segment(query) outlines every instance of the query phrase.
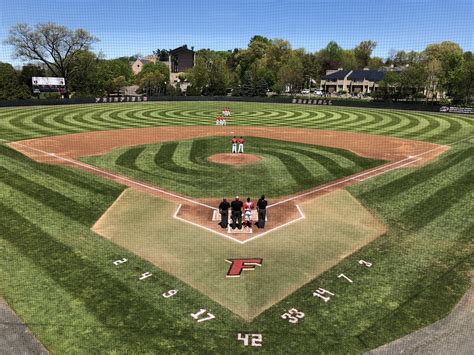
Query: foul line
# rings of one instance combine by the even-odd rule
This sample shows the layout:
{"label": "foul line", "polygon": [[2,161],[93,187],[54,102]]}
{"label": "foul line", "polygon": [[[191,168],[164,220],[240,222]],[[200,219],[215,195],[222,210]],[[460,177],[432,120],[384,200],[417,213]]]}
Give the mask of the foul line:
{"label": "foul line", "polygon": [[270,229],[267,231],[246,240],[241,244],[243,244],[252,240],[254,240],[263,236],[271,232],[273,232],[277,230],[287,226],[300,220],[306,218],[302,211],[298,205],[296,205],[297,208],[301,216],[291,221],[285,223],[281,225],[274,228]]}
{"label": "foul line", "polygon": [[[353,175],[331,184],[300,194],[278,202],[268,206],[270,208],[278,205],[284,203],[321,191],[327,189],[331,187],[340,185],[348,181],[353,180],[357,180],[359,177],[370,174],[379,170],[386,169],[395,165],[397,165],[405,161],[416,158],[436,150],[438,150],[446,147],[446,145],[442,145],[437,147],[413,156],[408,157],[391,163],[385,164],[377,168],[357,174]],[[384,173],[398,168],[398,165],[396,167],[388,170],[384,170],[380,173],[373,176],[378,176]],[[414,160],[409,163],[401,165],[400,167],[413,163],[418,160]],[[454,144],[458,142],[452,143]]]}
{"label": "foul line", "polygon": [[418,158],[414,160],[409,162],[395,167],[387,170],[385,170],[377,174],[375,174],[371,176],[366,177],[362,179],[356,179],[356,180],[361,182],[376,177],[393,170],[406,166],[410,165],[422,159],[423,158]]}
{"label": "foul line", "polygon": [[203,229],[213,233],[231,240],[240,244],[244,244],[246,241],[240,241],[234,238],[222,233],[216,231],[212,229],[199,224],[193,222],[182,218],[178,216],[178,214],[183,204],[179,204],[179,205],[175,212],[173,216],[173,218]]}
{"label": "foul line", "polygon": [[34,148],[23,144],[17,143],[13,143],[15,144],[32,150],[37,151],[52,157],[62,160],[87,169],[96,171],[122,181],[128,182],[145,188],[154,191],[158,192],[181,199],[185,201],[215,210],[216,208],[208,205],[185,197],[145,184],[107,171],[102,169],[97,168],[91,165],[87,164],[71,159],[62,157],[57,155],[53,153],[49,153],[40,149]]}

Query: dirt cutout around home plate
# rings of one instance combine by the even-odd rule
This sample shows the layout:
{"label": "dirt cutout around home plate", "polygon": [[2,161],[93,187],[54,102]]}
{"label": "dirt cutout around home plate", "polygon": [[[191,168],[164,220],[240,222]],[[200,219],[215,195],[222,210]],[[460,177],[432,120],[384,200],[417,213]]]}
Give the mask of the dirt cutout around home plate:
{"label": "dirt cutout around home plate", "polygon": [[208,157],[207,160],[213,163],[237,166],[243,165],[254,164],[261,161],[261,157],[253,154],[237,153],[219,153]]}

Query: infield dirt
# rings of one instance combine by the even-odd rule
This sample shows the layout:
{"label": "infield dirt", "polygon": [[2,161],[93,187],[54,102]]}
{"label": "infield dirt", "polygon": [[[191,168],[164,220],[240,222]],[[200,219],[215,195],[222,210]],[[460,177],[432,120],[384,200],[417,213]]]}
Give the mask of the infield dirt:
{"label": "infield dirt", "polygon": [[430,154],[425,154],[417,164],[420,164],[437,156],[449,148],[431,143],[384,136],[350,132],[295,128],[259,127],[234,127],[194,126],[190,127],[178,126],[160,127],[99,131],[46,137],[21,141],[21,145],[14,142],[8,145],[37,161],[64,165],[65,161],[59,161],[53,157],[27,148],[33,148],[69,158],[105,154],[116,148],[130,146],[204,137],[221,136],[229,136],[229,148],[232,135],[250,136],[332,147],[348,150],[364,157],[392,161],[398,160],[432,150]]}
{"label": "infield dirt", "polygon": [[[213,210],[218,206],[220,199],[210,198],[191,199],[176,193],[170,193],[154,186],[109,172],[75,160],[79,157],[105,154],[116,148],[130,146],[213,136],[229,136],[229,148],[232,135],[251,136],[338,148],[348,150],[363,157],[386,160],[390,163],[304,191],[294,195],[271,199],[268,212],[269,220],[265,230],[254,229],[253,234],[232,234],[232,238],[239,242],[245,242],[271,230],[281,227],[301,218],[301,214],[298,210],[297,203],[305,202],[332,191],[340,189],[397,168],[420,165],[436,157],[450,147],[430,143],[390,137],[350,132],[309,129],[265,127],[222,127],[208,126],[174,127],[127,129],[90,132],[40,138],[10,143],[9,146],[39,162],[68,165],[100,176],[182,205],[175,217],[220,234],[227,234],[211,218]],[[219,156],[220,162],[225,159]],[[226,159],[230,158],[224,153]]]}

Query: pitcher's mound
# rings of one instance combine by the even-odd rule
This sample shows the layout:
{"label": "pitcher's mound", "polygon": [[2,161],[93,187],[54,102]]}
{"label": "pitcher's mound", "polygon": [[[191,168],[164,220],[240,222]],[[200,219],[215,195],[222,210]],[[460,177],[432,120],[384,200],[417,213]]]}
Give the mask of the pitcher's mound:
{"label": "pitcher's mound", "polygon": [[256,155],[251,154],[233,153],[221,153],[217,154],[207,157],[208,161],[215,163],[221,164],[236,165],[242,165],[255,163],[261,160],[262,158]]}

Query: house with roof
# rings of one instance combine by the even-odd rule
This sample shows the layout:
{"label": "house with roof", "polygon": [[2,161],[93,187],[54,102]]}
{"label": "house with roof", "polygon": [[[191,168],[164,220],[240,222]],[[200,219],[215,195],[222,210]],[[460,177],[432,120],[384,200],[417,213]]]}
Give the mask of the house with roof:
{"label": "house with roof", "polygon": [[179,86],[184,92],[189,84],[187,81],[182,82],[179,78],[180,74],[193,67],[195,63],[195,57],[196,53],[193,47],[190,49],[185,45],[174,49],[169,52],[168,65],[170,72],[170,84],[174,86]]}
{"label": "house with roof", "polygon": [[[340,67],[339,69],[326,71],[326,75],[322,77],[320,86],[323,91],[330,93],[336,93],[344,91],[350,94],[360,94],[371,93],[378,90],[379,86],[379,82],[383,80],[387,71],[388,70],[373,70],[366,68],[362,70],[344,70]],[[391,68],[390,71],[400,72],[402,68]]]}
{"label": "house with roof", "polygon": [[142,70],[144,65],[148,63],[154,63],[157,61],[156,57],[150,56],[148,56],[144,58],[138,58],[134,61],[128,63],[131,65],[131,68],[134,75],[138,75],[141,71]]}
{"label": "house with roof", "polygon": [[[195,62],[195,52],[192,46],[190,50],[186,44],[170,51],[169,53],[168,60],[163,62],[168,68],[170,72],[169,83],[174,86],[180,86],[182,90],[185,90],[188,85],[186,81],[182,82],[179,78],[180,74],[193,67]],[[156,56],[151,56],[151,55],[144,58],[137,58],[134,62],[130,62],[133,74],[138,75],[142,70],[144,65],[148,63],[154,63],[159,60]]]}

